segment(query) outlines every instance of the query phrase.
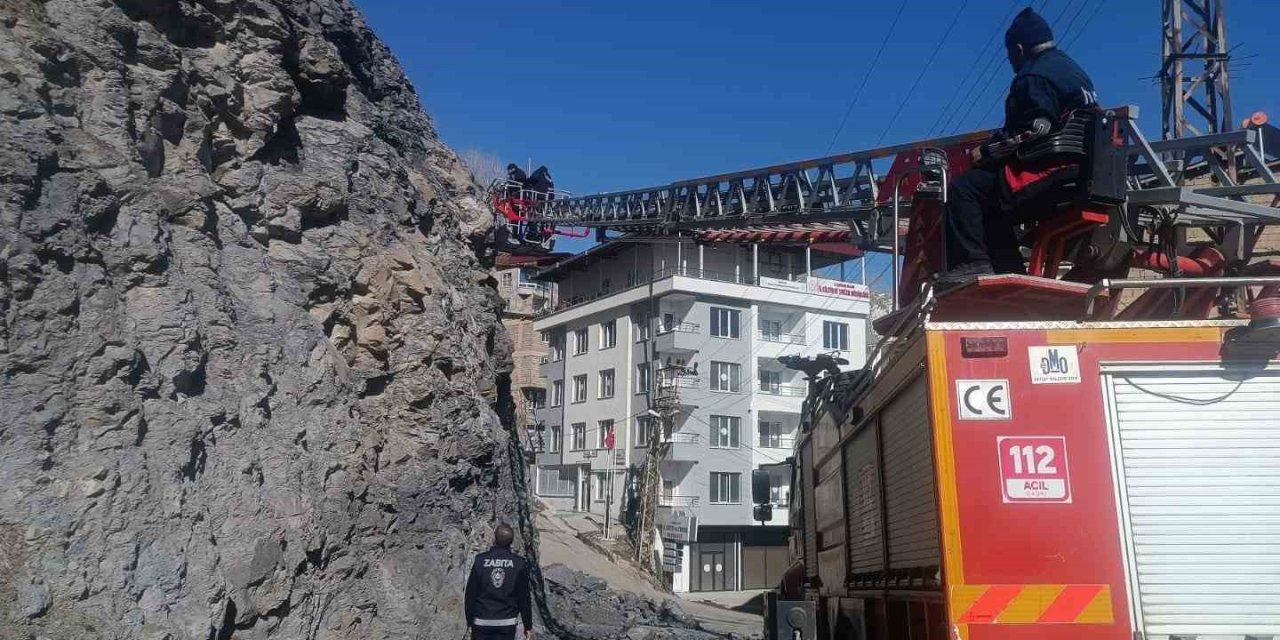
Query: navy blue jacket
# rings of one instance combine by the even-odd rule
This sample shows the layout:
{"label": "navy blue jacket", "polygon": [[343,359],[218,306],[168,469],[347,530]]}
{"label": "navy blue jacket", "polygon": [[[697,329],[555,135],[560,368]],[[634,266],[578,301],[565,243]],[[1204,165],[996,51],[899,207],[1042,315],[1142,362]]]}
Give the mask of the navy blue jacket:
{"label": "navy blue jacket", "polygon": [[1005,105],[1005,121],[1001,131],[1001,138],[1014,136],[1029,129],[1036,118],[1045,117],[1057,128],[1067,113],[1080,108],[1097,108],[1097,98],[1092,81],[1082,68],[1065,53],[1055,47],[1046,50],[1028,59],[1013,79]]}
{"label": "navy blue jacket", "polygon": [[472,566],[465,589],[465,613],[468,626],[499,627],[515,626],[518,618],[526,629],[532,629],[531,610],[527,561],[506,548],[494,547],[488,551],[477,555]]}

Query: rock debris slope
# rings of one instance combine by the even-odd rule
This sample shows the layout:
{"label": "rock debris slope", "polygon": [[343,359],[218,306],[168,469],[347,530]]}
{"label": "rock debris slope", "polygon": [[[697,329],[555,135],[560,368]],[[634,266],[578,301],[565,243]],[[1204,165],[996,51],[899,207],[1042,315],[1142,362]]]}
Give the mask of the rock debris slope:
{"label": "rock debris slope", "polygon": [[493,406],[504,406],[509,347],[497,315],[501,303],[475,249],[489,222],[472,182],[440,141],[398,64],[347,0],[0,0],[0,604],[0,638],[120,638],[201,640],[235,638],[460,638],[459,604],[467,557],[494,517],[512,509],[505,431]]}

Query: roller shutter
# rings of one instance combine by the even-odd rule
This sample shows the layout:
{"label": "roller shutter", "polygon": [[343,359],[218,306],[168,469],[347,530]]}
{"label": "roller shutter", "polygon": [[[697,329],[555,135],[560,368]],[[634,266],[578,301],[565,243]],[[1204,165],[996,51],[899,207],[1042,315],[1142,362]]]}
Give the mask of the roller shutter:
{"label": "roller shutter", "polygon": [[799,456],[801,501],[802,499],[803,554],[807,578],[813,578],[818,576],[817,538],[817,531],[815,519],[815,504],[813,486],[812,448],[810,443],[806,442],[800,449]]}
{"label": "roller shutter", "polygon": [[1280,372],[1274,370],[1242,376],[1203,371],[1162,373],[1111,374],[1114,432],[1125,505],[1124,515],[1142,630],[1149,640],[1163,640],[1172,636],[1223,639],[1280,635]]}
{"label": "roller shutter", "polygon": [[850,565],[851,572],[855,580],[861,575],[883,571],[883,553],[879,476],[877,467],[876,430],[873,424],[865,427],[846,445],[845,464],[848,516],[848,530]]}
{"label": "roller shutter", "polygon": [[927,395],[926,377],[920,376],[907,386],[904,391],[891,401],[881,415],[885,477],[884,486],[887,515],[889,566],[890,570],[935,567],[939,565],[938,525],[935,495],[935,479]]}

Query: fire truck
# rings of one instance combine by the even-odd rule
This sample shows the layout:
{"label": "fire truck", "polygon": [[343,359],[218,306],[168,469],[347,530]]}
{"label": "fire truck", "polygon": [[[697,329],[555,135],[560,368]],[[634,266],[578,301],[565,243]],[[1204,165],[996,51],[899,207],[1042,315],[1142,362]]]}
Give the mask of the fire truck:
{"label": "fire truck", "polygon": [[969,168],[969,151],[991,132],[977,132],[680,181],[657,187],[537,202],[521,215],[525,224],[619,232],[634,241],[692,238],[699,243],[799,242],[845,247],[851,257],[875,250],[891,256],[892,312],[875,322],[882,339],[862,370],[847,372],[810,362],[810,387],[792,459],[791,528],[794,565],[767,600],[766,637],[779,640],[1259,639],[1280,636],[1280,262],[1265,254],[1280,216],[1280,132],[1258,114],[1237,130],[1151,141],[1139,130],[1136,107],[1072,115],[1045,144],[1056,157],[1073,157],[1076,170],[1012,212],[1028,263],[1026,273],[979,276],[943,291],[933,285],[946,260],[942,231],[949,182]]}

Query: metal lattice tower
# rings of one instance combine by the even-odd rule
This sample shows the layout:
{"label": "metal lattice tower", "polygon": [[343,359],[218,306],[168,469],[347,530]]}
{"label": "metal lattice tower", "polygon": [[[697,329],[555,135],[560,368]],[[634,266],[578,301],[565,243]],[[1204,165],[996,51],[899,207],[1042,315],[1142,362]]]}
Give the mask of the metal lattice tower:
{"label": "metal lattice tower", "polygon": [[1231,131],[1234,127],[1230,98],[1229,63],[1224,12],[1224,0],[1162,0],[1162,63],[1160,74],[1162,88],[1163,140]]}
{"label": "metal lattice tower", "polygon": [[684,366],[668,366],[658,370],[652,405],[654,412],[658,414],[658,420],[649,433],[647,453],[641,475],[640,504],[637,528],[637,560],[642,568],[656,575],[659,567],[652,563],[656,553],[652,533],[657,524],[657,510],[662,485],[661,474],[661,463],[670,450],[670,441],[663,435],[673,432],[673,424],[680,407],[679,389],[681,375],[688,373]]}

